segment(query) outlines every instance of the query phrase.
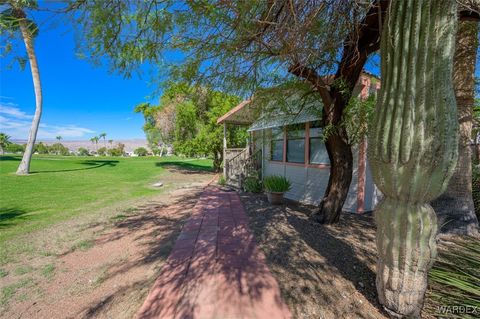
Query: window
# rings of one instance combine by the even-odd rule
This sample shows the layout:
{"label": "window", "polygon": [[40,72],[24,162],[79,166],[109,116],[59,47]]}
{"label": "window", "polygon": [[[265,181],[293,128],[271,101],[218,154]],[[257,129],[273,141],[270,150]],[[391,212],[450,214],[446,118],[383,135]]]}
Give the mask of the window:
{"label": "window", "polygon": [[310,123],[309,140],[310,149],[310,153],[309,164],[330,164],[328,155],[322,135],[322,130],[320,121]]}
{"label": "window", "polygon": [[305,163],[305,123],[290,125],[287,128],[287,162],[298,163]]}
{"label": "window", "polygon": [[284,132],[283,128],[272,128],[271,133],[272,137],[271,142],[271,160],[274,161],[283,161],[283,156],[284,136]]}

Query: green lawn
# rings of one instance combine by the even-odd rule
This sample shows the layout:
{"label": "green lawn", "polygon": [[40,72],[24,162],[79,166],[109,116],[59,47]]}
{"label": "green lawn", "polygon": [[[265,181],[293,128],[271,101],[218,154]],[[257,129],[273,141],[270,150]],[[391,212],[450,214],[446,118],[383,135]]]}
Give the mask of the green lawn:
{"label": "green lawn", "polygon": [[162,175],[165,171],[165,166],[174,165],[183,170],[212,170],[212,160],[196,160],[173,157],[164,158],[152,157],[135,158],[36,156],[32,161],[31,170],[32,174],[28,176],[18,176],[14,174],[21,158],[17,156],[0,156],[0,245],[20,234],[25,234],[37,229],[43,228],[89,210],[95,210],[121,201],[158,194],[159,190],[151,187],[151,183],[162,179]]}

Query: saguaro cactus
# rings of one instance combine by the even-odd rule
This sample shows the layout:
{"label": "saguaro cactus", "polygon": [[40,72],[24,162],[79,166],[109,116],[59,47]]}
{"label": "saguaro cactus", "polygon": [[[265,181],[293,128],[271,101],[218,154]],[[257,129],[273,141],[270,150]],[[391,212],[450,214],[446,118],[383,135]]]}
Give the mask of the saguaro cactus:
{"label": "saguaro cactus", "polygon": [[437,224],[435,212],[428,203],[441,194],[447,184],[457,160],[457,140],[458,128],[455,99],[452,81],[452,72],[456,25],[456,0],[393,0],[382,32],[381,49],[381,91],[377,103],[373,127],[369,139],[369,159],[375,182],[385,196],[374,212],[377,225],[377,243],[378,255],[376,283],[380,302],[392,317],[419,317],[427,284],[427,274],[436,255],[436,240]]}

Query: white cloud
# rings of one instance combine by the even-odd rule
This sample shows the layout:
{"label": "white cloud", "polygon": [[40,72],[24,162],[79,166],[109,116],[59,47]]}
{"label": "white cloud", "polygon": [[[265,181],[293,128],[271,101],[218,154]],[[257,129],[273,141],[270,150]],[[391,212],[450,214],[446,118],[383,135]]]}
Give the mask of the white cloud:
{"label": "white cloud", "polygon": [[32,117],[33,116],[27,114],[19,109],[16,104],[7,102],[1,102],[0,105],[0,114],[8,115],[9,116],[16,119],[31,119]]}
{"label": "white cloud", "polygon": [[45,124],[40,126],[38,134],[39,138],[54,138],[59,135],[65,138],[79,138],[83,137],[87,134],[95,133],[96,132],[87,128],[79,127],[75,125],[57,126],[53,126]]}
{"label": "white cloud", "polygon": [[[27,139],[30,129],[33,116],[22,111],[13,103],[0,102],[0,131],[5,133],[16,139]],[[52,139],[59,135],[65,139],[72,138],[81,138],[88,134],[94,133],[95,131],[72,124],[68,125],[52,125],[45,123],[41,123],[37,135],[37,139]]]}

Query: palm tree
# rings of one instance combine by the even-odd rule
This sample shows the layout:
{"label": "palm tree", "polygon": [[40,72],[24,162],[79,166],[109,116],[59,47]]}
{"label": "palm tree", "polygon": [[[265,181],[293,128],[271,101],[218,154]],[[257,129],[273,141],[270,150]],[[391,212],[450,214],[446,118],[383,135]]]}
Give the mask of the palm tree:
{"label": "palm tree", "polygon": [[27,18],[24,9],[34,9],[38,7],[36,0],[26,0],[22,1],[14,0],[7,0],[1,2],[8,7],[0,13],[0,24],[5,27],[13,33],[20,31],[26,48],[33,80],[36,104],[36,108],[24,154],[21,162],[17,170],[16,175],[22,175],[29,174],[30,164],[42,112],[42,94],[39,69],[33,43],[33,39],[38,35],[38,27],[33,21]]}
{"label": "palm tree", "polygon": [[57,138],[56,139],[60,142],[60,141],[62,138],[60,135],[55,137]]}
{"label": "palm tree", "polygon": [[98,154],[98,147],[99,137],[97,136],[93,136],[95,137],[91,138],[91,140],[95,145],[95,149]]}
{"label": "palm tree", "polygon": [[94,146],[95,144],[95,142],[97,137],[94,137],[90,138],[90,140]]}
{"label": "palm tree", "polygon": [[460,21],[458,26],[454,59],[454,65],[453,78],[457,108],[459,127],[458,161],[454,172],[445,192],[432,203],[438,218],[439,229],[442,234],[468,235],[475,236],[478,232],[478,221],[475,211],[472,195],[472,157],[470,145],[470,141],[472,134],[472,125],[475,91],[475,82],[474,77],[478,42],[478,26],[476,21]]}
{"label": "palm tree", "polygon": [[5,148],[10,144],[11,144],[10,140],[10,136],[4,133],[0,133],[0,155],[3,155],[4,153]]}
{"label": "palm tree", "polygon": [[106,149],[106,139],[105,141],[107,134],[105,133],[101,133],[99,136],[99,138],[103,138],[104,142],[104,145]]}

